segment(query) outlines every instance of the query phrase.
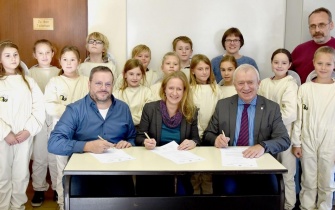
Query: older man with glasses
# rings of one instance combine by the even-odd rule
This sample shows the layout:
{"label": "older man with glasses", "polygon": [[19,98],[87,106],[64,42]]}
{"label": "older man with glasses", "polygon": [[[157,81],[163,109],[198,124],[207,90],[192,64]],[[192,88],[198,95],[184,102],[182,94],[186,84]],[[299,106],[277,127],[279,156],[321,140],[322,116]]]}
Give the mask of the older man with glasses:
{"label": "older man with glasses", "polygon": [[309,31],[311,35],[312,40],[306,42],[299,45],[293,50],[292,55],[293,63],[291,67],[294,70],[299,74],[302,83],[304,83],[309,74],[314,70],[313,62],[313,57],[315,52],[319,47],[326,46],[330,46],[335,48],[335,39],[331,36],[330,31],[334,28],[334,24],[332,20],[332,16],[331,12],[327,9],[323,7],[316,9],[309,15],[308,24],[309,22]]}

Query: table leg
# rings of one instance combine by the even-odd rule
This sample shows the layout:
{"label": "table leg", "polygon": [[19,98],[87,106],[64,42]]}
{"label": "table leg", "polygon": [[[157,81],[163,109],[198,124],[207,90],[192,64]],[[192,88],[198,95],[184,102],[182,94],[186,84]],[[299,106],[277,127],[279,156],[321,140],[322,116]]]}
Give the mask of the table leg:
{"label": "table leg", "polygon": [[70,210],[70,183],[71,175],[65,175],[64,178],[64,205],[65,203],[64,208],[66,210]]}

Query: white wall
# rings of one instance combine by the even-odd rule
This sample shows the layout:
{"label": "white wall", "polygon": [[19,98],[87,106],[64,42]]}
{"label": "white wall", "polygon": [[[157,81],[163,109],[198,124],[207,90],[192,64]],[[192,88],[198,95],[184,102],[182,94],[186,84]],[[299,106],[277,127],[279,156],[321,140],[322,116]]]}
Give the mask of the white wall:
{"label": "white wall", "polygon": [[[194,43],[194,53],[203,53],[210,57],[223,53],[220,41],[223,33],[227,28],[234,26],[239,27],[245,38],[245,46],[241,48],[242,53],[254,58],[259,66],[262,78],[270,75],[270,56],[275,49],[282,47],[293,50],[295,46],[310,39],[308,28],[308,15],[316,8],[323,6],[330,9],[335,18],[335,0],[289,0],[271,1],[271,5],[267,0],[246,1],[242,0],[214,0],[210,1],[198,0],[102,0],[88,0],[88,32],[99,31],[106,35],[111,43],[110,51],[114,56],[117,62],[117,67],[122,69],[125,62],[130,56],[130,51],[133,46],[140,43],[148,44],[153,51],[152,67],[158,68],[162,55],[172,49],[171,44],[173,38],[182,34],[190,36]],[[143,22],[138,25],[130,26],[134,21],[144,20],[142,18],[149,18],[148,22]],[[152,25],[152,21],[157,21],[157,25]],[[331,33],[335,37],[335,29]],[[142,34],[141,30],[145,30]]]}
{"label": "white wall", "polygon": [[239,0],[213,0],[209,1],[203,0],[127,0],[127,51],[129,56],[133,46],[141,43],[149,46],[152,51],[152,55],[151,68],[159,69],[163,55],[167,52],[172,50],[172,42],[175,37],[182,35],[188,36],[192,39],[194,46],[194,54],[201,53],[207,55],[210,59],[216,56],[225,53],[221,44],[221,39],[224,31],[231,27],[236,27],[240,29],[245,39],[245,44],[241,49],[241,53],[254,59],[258,65],[262,78],[271,75],[270,58],[273,51],[284,45],[286,1],[272,1],[270,5],[267,0],[255,0],[251,1]]}
{"label": "white wall", "polygon": [[126,0],[88,0],[88,33],[96,31],[100,32],[107,36],[110,43],[110,47],[109,51],[113,56],[116,60],[118,69],[122,69],[127,57],[126,54]]}

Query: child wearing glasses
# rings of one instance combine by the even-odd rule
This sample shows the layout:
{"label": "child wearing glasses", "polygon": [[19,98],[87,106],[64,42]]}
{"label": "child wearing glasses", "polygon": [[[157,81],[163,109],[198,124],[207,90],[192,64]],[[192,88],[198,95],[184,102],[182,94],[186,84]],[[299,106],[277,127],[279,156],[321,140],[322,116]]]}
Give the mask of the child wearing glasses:
{"label": "child wearing glasses", "polygon": [[[54,192],[53,200],[56,201],[57,197],[56,186],[57,172],[56,159],[54,154],[48,153],[47,146],[48,141],[52,127],[52,117],[46,114],[46,119],[41,131],[34,137],[33,146],[32,161],[33,159],[32,168],[32,183],[34,191],[34,195],[31,202],[32,206],[36,207],[41,206],[44,200],[44,192],[48,190],[49,186],[46,180],[47,173],[48,167],[49,169],[52,184],[51,187]],[[38,63],[29,69],[29,75],[36,81],[43,93],[44,93],[45,87],[51,78],[58,75],[60,70],[56,67],[51,65],[52,60],[54,55],[54,48],[51,42],[45,39],[35,41],[33,49],[33,55]]]}
{"label": "child wearing glasses", "polygon": [[300,197],[300,209],[332,209],[332,203],[333,193],[335,189],[334,179],[335,143],[335,131],[334,127],[335,111],[335,82],[331,75],[335,67],[335,51],[333,47],[324,46],[315,51],[313,62],[317,77],[312,80],[301,85],[298,91],[298,117],[294,124],[292,135],[293,150],[293,154],[301,160],[302,171],[302,175]]}
{"label": "child wearing glasses", "polygon": [[222,77],[220,71],[220,62],[224,55],[233,55],[235,58],[237,62],[238,66],[242,64],[249,64],[253,66],[258,70],[258,68],[256,62],[251,58],[240,54],[240,52],[239,52],[241,48],[244,44],[244,39],[242,34],[238,28],[236,28],[232,27],[225,31],[223,35],[221,43],[226,53],[222,55],[220,55],[212,59],[211,64],[212,62],[212,67],[217,83],[219,83],[222,79]]}
{"label": "child wearing glasses", "polygon": [[[149,65],[151,60],[151,51],[149,47],[143,44],[142,44],[135,46],[132,51],[132,58],[138,59],[142,64],[145,71],[145,80],[143,76],[142,79],[141,84],[147,87],[149,87],[154,84],[156,83],[159,78],[159,75],[157,71],[152,69],[149,69]],[[118,76],[118,77],[114,85],[114,90],[119,89],[122,85],[124,80],[123,73]]]}
{"label": "child wearing glasses", "polygon": [[109,67],[112,71],[115,78],[119,75],[117,71],[116,73],[116,68],[115,63],[109,54],[108,55],[109,43],[108,39],[104,34],[97,32],[93,32],[87,36],[86,41],[86,48],[89,54],[88,56],[83,63],[81,63],[78,69],[79,69],[79,74],[89,77],[91,71],[94,67],[99,66],[104,66]]}
{"label": "child wearing glasses", "polygon": [[0,209],[25,209],[24,204],[28,201],[26,192],[29,181],[29,165],[33,144],[33,138],[41,129],[45,120],[45,110],[43,98],[43,94],[35,81],[30,76],[25,76],[24,71],[20,65],[20,58],[17,45],[9,41],[1,41],[0,46],[0,135]]}
{"label": "child wearing glasses", "polygon": [[153,98],[151,90],[147,87],[142,85],[141,82],[146,80],[146,73],[141,61],[137,59],[129,59],[125,64],[123,72],[123,82],[121,88],[113,92],[114,97],[123,101],[129,106],[135,127],[139,125],[142,113],[143,108],[146,103],[151,102]]}
{"label": "child wearing glasses", "polygon": [[[51,78],[45,88],[45,94],[46,110],[47,114],[53,118],[53,128],[57,122],[60,118],[64,111],[67,105],[76,101],[84,97],[88,92],[88,77],[81,75],[79,75],[77,69],[80,63],[80,54],[78,48],[74,46],[66,46],[61,50],[60,57],[60,64],[62,68],[58,76]],[[58,172],[57,177],[57,185],[56,190],[58,194],[58,202],[60,209],[64,209],[64,200],[62,182],[63,170],[68,160],[68,156],[62,156],[56,155],[57,169]]]}

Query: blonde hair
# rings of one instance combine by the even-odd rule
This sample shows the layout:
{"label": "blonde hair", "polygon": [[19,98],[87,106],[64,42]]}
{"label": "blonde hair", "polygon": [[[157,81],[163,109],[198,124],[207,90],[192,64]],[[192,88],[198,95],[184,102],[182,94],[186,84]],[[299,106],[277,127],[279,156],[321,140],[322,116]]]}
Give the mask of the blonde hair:
{"label": "blonde hair", "polygon": [[[19,50],[18,46],[11,42],[12,41],[6,40],[1,42],[0,43],[0,56],[1,56],[5,48],[15,48],[18,52]],[[24,71],[20,64],[19,64],[16,68],[15,70],[17,74],[21,75],[29,90],[31,90],[31,88],[27,80],[26,80]],[[4,67],[3,66],[2,61],[0,64],[0,79],[2,80],[6,78],[6,71]],[[19,61],[20,63],[20,60]]]}
{"label": "blonde hair", "polygon": [[167,52],[163,57],[162,61],[162,65],[164,65],[164,63],[167,58],[167,57],[172,56],[176,57],[178,60],[179,66],[181,66],[181,62],[179,56],[178,57],[177,53],[173,52]]}
{"label": "blonde hair", "polygon": [[102,53],[102,58],[107,58],[107,52],[109,48],[109,42],[107,37],[103,34],[99,32],[93,32],[89,34],[86,39],[86,49],[88,44],[87,44],[90,39],[92,39],[99,40],[103,42],[103,45],[104,49]]}
{"label": "blonde hair", "polygon": [[211,88],[213,92],[216,92],[216,87],[215,78],[214,74],[212,70],[211,63],[208,57],[202,54],[197,54],[192,57],[190,65],[190,82],[191,86],[195,86],[198,84],[195,74],[192,74],[196,67],[201,61],[210,66],[210,74],[206,82],[206,84],[210,84]]}
{"label": "blonde hair", "polygon": [[185,118],[188,123],[191,123],[195,112],[196,112],[196,108],[193,101],[193,97],[190,91],[190,86],[184,73],[180,71],[177,71],[165,76],[163,79],[159,93],[159,94],[162,99],[162,100],[166,102],[166,97],[165,90],[167,86],[167,83],[172,79],[177,78],[181,80],[183,84],[184,88],[183,96],[180,103],[179,104],[179,109]]}
{"label": "blonde hair", "polygon": [[132,51],[132,58],[136,58],[134,57],[136,56],[142,52],[146,52],[145,51],[149,53],[149,54],[151,58],[151,51],[149,47],[145,45],[141,44],[136,46],[135,46]]}
{"label": "blonde hair", "polygon": [[[329,46],[321,46],[323,47],[319,47],[314,54],[313,60],[313,64],[314,66],[314,61],[319,54],[328,54],[332,55],[333,59],[333,63],[335,64],[335,49]],[[335,69],[332,70],[335,71]]]}
{"label": "blonde hair", "polygon": [[314,54],[313,61],[319,54],[323,53],[327,54],[331,54],[333,56],[333,60],[335,63],[335,49],[331,47],[327,46],[321,46],[323,47],[319,47]]}
{"label": "blonde hair", "polygon": [[120,89],[123,91],[124,90],[128,87],[127,78],[126,80],[125,75],[128,71],[138,67],[140,68],[142,75],[142,80],[145,81],[146,79],[146,72],[141,62],[137,59],[132,58],[132,59],[127,60],[127,61],[124,66],[123,73],[123,81],[122,85]]}

